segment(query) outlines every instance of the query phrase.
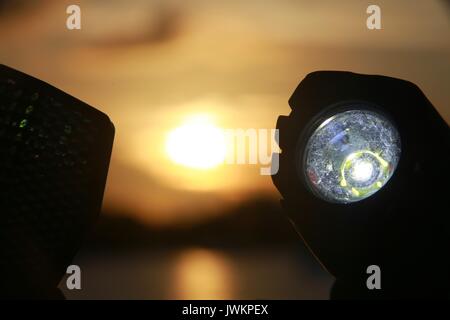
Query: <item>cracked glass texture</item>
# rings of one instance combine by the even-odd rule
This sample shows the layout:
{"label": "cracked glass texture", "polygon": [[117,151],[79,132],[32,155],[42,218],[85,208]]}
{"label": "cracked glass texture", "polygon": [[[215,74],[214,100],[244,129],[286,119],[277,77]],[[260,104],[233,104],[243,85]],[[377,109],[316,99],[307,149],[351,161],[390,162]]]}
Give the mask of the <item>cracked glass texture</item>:
{"label": "cracked glass texture", "polygon": [[349,203],[359,201],[372,195],[382,188],[391,177],[395,170],[401,154],[401,146],[399,133],[392,123],[384,116],[374,111],[361,109],[356,106],[354,110],[343,111],[328,118],[317,127],[309,139],[306,145],[303,161],[304,174],[308,185],[314,194],[329,202],[338,203]]}

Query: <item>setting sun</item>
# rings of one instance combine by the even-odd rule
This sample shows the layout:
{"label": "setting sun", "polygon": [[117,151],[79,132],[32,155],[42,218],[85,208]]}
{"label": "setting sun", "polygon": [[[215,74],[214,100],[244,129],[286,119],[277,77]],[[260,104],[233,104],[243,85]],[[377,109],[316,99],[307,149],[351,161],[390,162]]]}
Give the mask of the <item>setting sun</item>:
{"label": "setting sun", "polygon": [[215,167],[224,162],[226,151],[226,144],[223,131],[215,125],[211,118],[206,115],[197,115],[189,118],[180,126],[169,132],[166,142],[166,151],[170,159],[177,164],[196,169],[210,169]]}

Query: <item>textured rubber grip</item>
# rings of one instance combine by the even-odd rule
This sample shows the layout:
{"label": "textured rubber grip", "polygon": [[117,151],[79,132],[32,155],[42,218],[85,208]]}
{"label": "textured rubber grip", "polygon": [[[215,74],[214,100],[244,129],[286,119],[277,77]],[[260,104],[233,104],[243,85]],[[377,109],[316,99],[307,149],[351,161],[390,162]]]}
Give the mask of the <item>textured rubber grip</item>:
{"label": "textured rubber grip", "polygon": [[42,81],[0,64],[0,282],[1,295],[27,295],[27,290],[39,292],[51,287],[56,287],[81,244],[84,235],[100,212],[114,137],[114,126],[106,115],[75,98]]}

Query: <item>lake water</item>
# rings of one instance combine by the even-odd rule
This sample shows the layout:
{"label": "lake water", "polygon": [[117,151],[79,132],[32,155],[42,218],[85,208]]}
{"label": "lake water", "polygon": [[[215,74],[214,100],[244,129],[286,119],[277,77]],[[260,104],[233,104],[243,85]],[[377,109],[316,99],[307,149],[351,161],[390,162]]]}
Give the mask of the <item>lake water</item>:
{"label": "lake water", "polygon": [[65,287],[65,278],[60,285],[68,299],[327,299],[333,278],[324,271],[310,255],[296,254],[294,250],[256,249],[234,250],[222,250],[195,248],[187,248],[178,250],[160,251],[143,250],[128,252],[121,251],[113,253],[83,252],[73,261],[80,266],[82,271],[82,289],[69,291]]}

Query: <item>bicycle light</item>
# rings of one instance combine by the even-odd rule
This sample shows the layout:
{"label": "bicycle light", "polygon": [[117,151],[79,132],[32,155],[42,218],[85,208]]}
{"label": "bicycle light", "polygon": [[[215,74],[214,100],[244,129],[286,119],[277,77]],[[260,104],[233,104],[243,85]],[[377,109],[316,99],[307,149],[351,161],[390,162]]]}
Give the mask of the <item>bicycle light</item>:
{"label": "bicycle light", "polygon": [[100,211],[112,147],[114,132],[114,127],[106,115],[61,91],[37,79],[0,64],[0,275],[0,296],[17,298],[24,297],[43,298],[54,297],[58,295],[56,288],[79,247],[85,234],[92,225]]}
{"label": "bicycle light", "polygon": [[[281,203],[290,220],[316,257],[336,279],[332,292],[333,298],[364,297],[424,297],[448,295],[450,284],[449,250],[450,246],[450,225],[447,205],[450,155],[450,141],[448,126],[417,86],[409,82],[384,76],[364,75],[347,72],[322,71],[309,74],[298,86],[289,101],[291,112],[289,116],[280,116],[277,123],[280,150],[278,174],[272,176],[275,185],[282,195]],[[368,266],[376,265],[381,269],[382,290],[369,290],[366,285]]]}

